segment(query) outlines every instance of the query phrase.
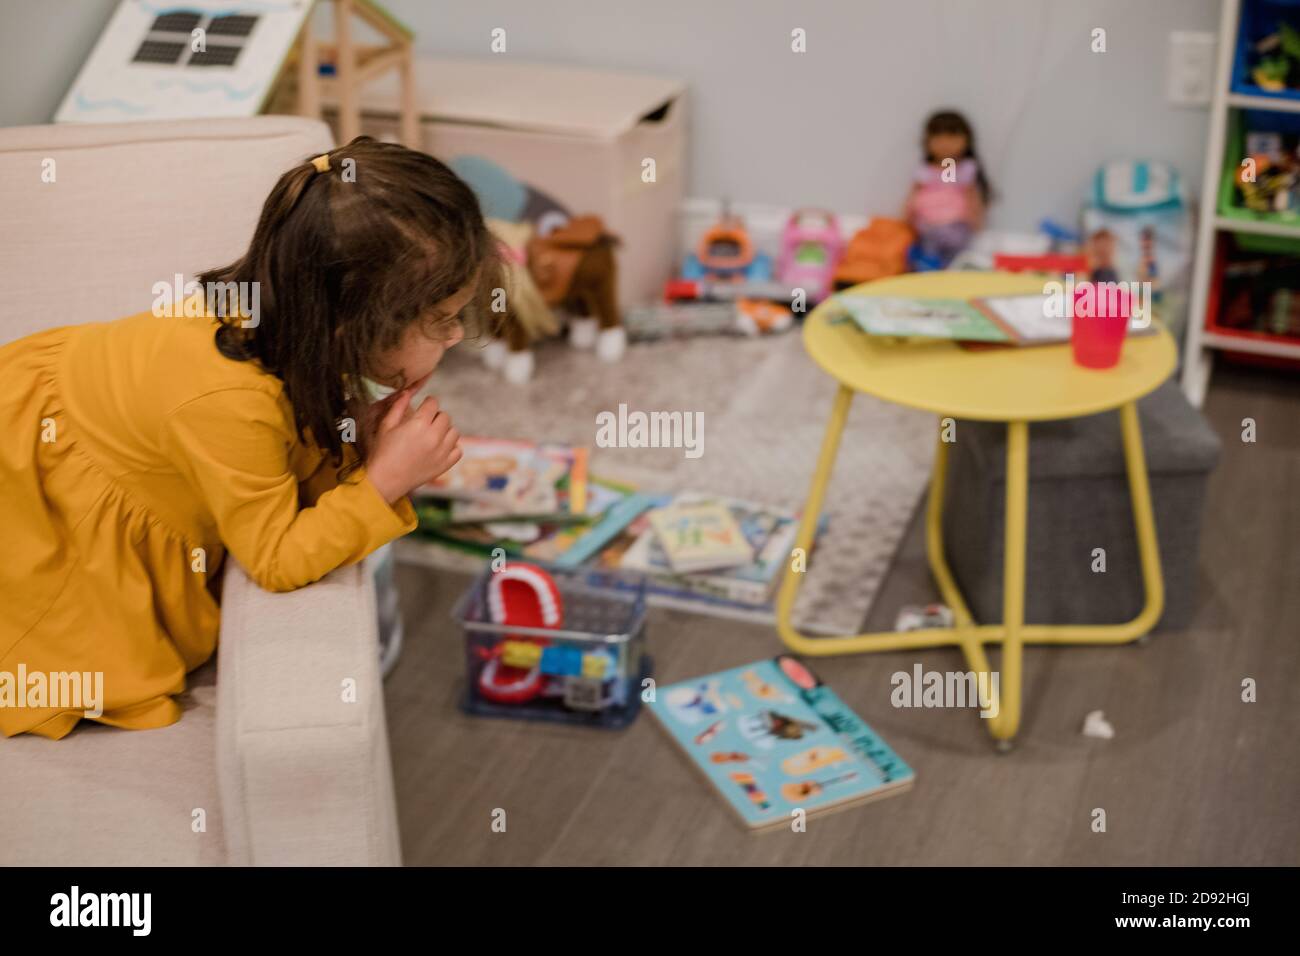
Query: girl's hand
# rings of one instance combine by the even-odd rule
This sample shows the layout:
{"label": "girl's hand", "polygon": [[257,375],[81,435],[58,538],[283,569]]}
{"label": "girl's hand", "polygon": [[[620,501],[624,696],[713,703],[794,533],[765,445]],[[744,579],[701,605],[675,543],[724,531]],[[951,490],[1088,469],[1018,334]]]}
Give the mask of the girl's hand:
{"label": "girl's hand", "polygon": [[413,396],[428,382],[432,375],[432,371],[420,379],[393,392],[387,396],[371,404],[366,411],[365,426],[370,434],[376,434],[383,418],[404,393],[409,393]]}
{"label": "girl's hand", "polygon": [[371,481],[390,505],[421,485],[442,475],[461,459],[460,435],[432,396],[427,397],[416,410],[412,411],[409,406],[416,387],[411,387],[399,393],[380,421],[367,467],[367,473]]}

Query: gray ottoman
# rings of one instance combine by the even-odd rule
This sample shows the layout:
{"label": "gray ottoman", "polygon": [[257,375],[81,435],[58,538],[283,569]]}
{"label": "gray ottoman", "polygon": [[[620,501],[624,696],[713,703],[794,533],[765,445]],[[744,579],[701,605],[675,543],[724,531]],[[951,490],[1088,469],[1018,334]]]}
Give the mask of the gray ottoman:
{"label": "gray ottoman", "polygon": [[[1026,624],[1115,624],[1130,620],[1143,609],[1144,595],[1117,411],[1098,415],[1029,425],[1029,447],[1025,619]],[[1166,593],[1165,610],[1158,627],[1165,630],[1185,627],[1192,613],[1199,536],[1208,476],[1218,462],[1220,442],[1198,411],[1191,407],[1172,378],[1138,404]],[[1006,424],[958,421],[955,442],[951,447],[944,511],[944,543],[949,565],[977,623],[1001,623],[1005,500]],[[1095,547],[1105,550],[1105,573],[1093,572]]]}

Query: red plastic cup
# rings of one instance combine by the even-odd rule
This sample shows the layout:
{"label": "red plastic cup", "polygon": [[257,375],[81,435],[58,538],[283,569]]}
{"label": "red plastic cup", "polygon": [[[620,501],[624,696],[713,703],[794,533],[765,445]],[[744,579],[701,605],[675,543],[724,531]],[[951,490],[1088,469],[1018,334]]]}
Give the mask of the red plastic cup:
{"label": "red plastic cup", "polygon": [[1075,363],[1086,368],[1103,369],[1114,367],[1118,362],[1130,318],[1131,305],[1129,289],[1117,283],[1087,283],[1079,283],[1075,288],[1072,306],[1072,350]]}

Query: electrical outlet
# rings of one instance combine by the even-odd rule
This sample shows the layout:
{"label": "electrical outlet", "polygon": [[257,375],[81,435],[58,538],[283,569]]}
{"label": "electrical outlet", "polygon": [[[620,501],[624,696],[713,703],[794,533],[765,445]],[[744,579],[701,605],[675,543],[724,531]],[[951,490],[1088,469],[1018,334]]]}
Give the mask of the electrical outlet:
{"label": "electrical outlet", "polygon": [[1216,35],[1212,33],[1181,31],[1175,31],[1170,33],[1167,66],[1167,98],[1173,104],[1185,106],[1204,106],[1211,102],[1215,80],[1216,64]]}

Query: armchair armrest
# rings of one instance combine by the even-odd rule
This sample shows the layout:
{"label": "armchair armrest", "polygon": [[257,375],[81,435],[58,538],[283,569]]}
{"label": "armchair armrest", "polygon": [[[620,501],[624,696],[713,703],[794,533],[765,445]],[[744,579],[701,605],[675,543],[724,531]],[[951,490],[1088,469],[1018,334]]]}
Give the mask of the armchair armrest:
{"label": "armchair armrest", "polygon": [[400,865],[400,848],[379,665],[374,586],[360,564],[339,569],[313,585],[288,593],[274,594],[260,589],[230,555],[224,572],[217,684],[217,772],[229,861],[232,865]]}

